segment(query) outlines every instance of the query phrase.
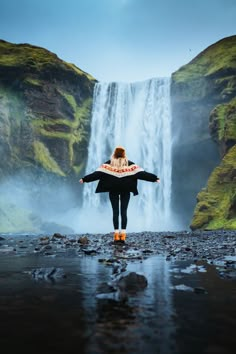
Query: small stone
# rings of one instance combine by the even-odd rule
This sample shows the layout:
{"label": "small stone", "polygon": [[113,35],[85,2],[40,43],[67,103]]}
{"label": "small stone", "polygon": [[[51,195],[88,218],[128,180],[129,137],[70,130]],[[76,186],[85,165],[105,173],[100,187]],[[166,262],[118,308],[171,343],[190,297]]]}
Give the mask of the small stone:
{"label": "small stone", "polygon": [[186,247],[185,250],[186,251],[190,251],[193,250],[189,247]]}
{"label": "small stone", "polygon": [[0,249],[0,253],[5,253],[12,252],[16,251],[14,247],[3,246],[5,247],[1,248]]}
{"label": "small stone", "polygon": [[96,250],[92,249],[88,250],[90,249],[83,249],[83,252],[87,255],[94,255],[98,253]]}
{"label": "small stone", "polygon": [[84,237],[80,237],[78,241],[78,243],[82,244],[83,245],[87,245],[89,242],[88,238],[85,236]]}
{"label": "small stone", "polygon": [[48,241],[49,239],[49,237],[47,236],[43,237],[45,236],[41,237],[40,236],[40,241]]}
{"label": "small stone", "polygon": [[200,294],[207,294],[207,292],[205,288],[201,287],[195,287],[194,290],[195,293]]}
{"label": "small stone", "polygon": [[54,233],[52,237],[54,238],[52,239],[62,239],[66,237],[64,236],[59,233]]}
{"label": "small stone", "polygon": [[46,237],[40,237],[40,241],[39,244],[42,245],[48,245],[50,242],[50,240],[48,236]]}
{"label": "small stone", "polygon": [[31,272],[32,277],[38,280],[56,279],[60,278],[64,278],[67,276],[62,268],[51,267],[49,268],[41,268],[33,269]]}
{"label": "small stone", "polygon": [[99,259],[99,262],[101,262],[105,264],[106,265],[113,265],[116,261],[116,259],[114,258],[111,258],[107,259]]}
{"label": "small stone", "polygon": [[43,241],[42,241],[38,244],[41,245],[47,245],[51,242],[49,240],[45,240]]}
{"label": "small stone", "polygon": [[148,283],[146,277],[142,275],[138,274],[134,272],[124,272],[119,276],[117,281],[117,285],[121,290],[129,292],[135,292],[139,290],[142,290],[147,287]]}
{"label": "small stone", "polygon": [[173,288],[177,290],[184,291],[191,291],[192,293],[193,289],[194,288],[184,285],[186,284],[180,284],[173,287]]}

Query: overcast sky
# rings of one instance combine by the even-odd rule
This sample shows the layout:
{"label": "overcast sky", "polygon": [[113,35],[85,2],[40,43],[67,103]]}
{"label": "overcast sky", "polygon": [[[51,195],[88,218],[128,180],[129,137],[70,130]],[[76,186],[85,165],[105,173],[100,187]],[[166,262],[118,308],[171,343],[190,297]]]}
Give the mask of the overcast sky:
{"label": "overcast sky", "polygon": [[0,0],[0,38],[14,43],[29,43],[43,47],[57,54],[61,59],[73,63],[83,70],[91,74],[99,81],[124,81],[128,82],[139,81],[155,77],[166,77],[187,63],[208,46],[225,37],[236,34],[236,0]]}

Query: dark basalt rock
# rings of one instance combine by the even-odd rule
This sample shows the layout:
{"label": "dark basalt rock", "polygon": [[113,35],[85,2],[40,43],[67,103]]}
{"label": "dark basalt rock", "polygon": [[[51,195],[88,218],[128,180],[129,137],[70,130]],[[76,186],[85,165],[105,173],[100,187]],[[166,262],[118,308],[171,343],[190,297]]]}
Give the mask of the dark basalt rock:
{"label": "dark basalt rock", "polygon": [[41,268],[33,269],[31,272],[32,277],[37,280],[52,280],[64,278],[67,276],[62,268],[49,267],[51,268]]}
{"label": "dark basalt rock", "polygon": [[142,290],[147,287],[148,283],[146,278],[144,275],[138,274],[134,272],[125,272],[120,275],[116,281],[116,283],[120,290],[128,292],[135,292],[141,290]]}

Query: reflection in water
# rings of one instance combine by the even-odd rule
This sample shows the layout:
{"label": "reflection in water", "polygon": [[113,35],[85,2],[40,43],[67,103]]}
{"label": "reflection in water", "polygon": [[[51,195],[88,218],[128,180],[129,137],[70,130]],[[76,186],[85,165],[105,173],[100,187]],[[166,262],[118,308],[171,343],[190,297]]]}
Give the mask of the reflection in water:
{"label": "reflection in water", "polygon": [[174,326],[172,322],[172,312],[173,314],[170,280],[169,263],[162,257],[155,257],[155,261],[151,258],[141,262],[136,262],[129,264],[127,269],[145,275],[148,280],[148,287],[143,291],[135,295],[130,295],[128,302],[123,304],[110,300],[98,300],[96,310],[97,315],[96,324],[96,335],[90,343],[90,352],[94,353],[99,346],[101,353],[164,353],[162,354],[174,353],[173,337],[174,331]]}
{"label": "reflection in water", "polygon": [[[188,267],[191,262],[172,263],[159,256],[154,256],[142,261],[129,261],[127,270],[144,274],[148,281],[148,288],[130,296],[127,302],[117,302],[110,300],[97,300],[95,296],[101,283],[111,281],[112,268],[99,262],[97,257],[55,258],[35,256],[30,257],[2,256],[0,260],[0,335],[0,346],[4,353],[13,353],[15,345],[26,352],[45,354],[64,353],[128,353],[193,354],[210,353],[231,354],[236,342],[234,333],[236,314],[235,306],[236,290],[235,281],[221,279],[213,266],[205,264],[207,272],[183,273],[181,269]],[[28,272],[34,268],[51,266],[62,267],[67,274],[66,278],[54,282],[33,280]],[[178,291],[174,286],[182,284],[189,288],[204,287],[207,293],[198,294],[193,291]]]}

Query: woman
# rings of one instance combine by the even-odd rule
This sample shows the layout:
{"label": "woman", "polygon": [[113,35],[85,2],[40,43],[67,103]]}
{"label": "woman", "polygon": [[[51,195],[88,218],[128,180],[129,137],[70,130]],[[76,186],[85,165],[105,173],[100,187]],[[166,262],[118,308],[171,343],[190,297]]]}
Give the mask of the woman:
{"label": "woman", "polygon": [[[137,179],[153,182],[160,182],[160,179],[154,174],[146,172],[141,168],[127,159],[126,152],[124,148],[118,145],[115,149],[111,159],[103,164],[94,172],[80,179],[80,183],[89,182],[100,180],[96,189],[96,193],[109,192],[109,196],[113,211],[114,239],[114,243],[120,242],[124,243],[126,239],[127,213],[127,210],[130,198],[130,191],[135,195],[138,195],[137,184]],[[119,232],[119,210],[121,215],[121,232]]]}

